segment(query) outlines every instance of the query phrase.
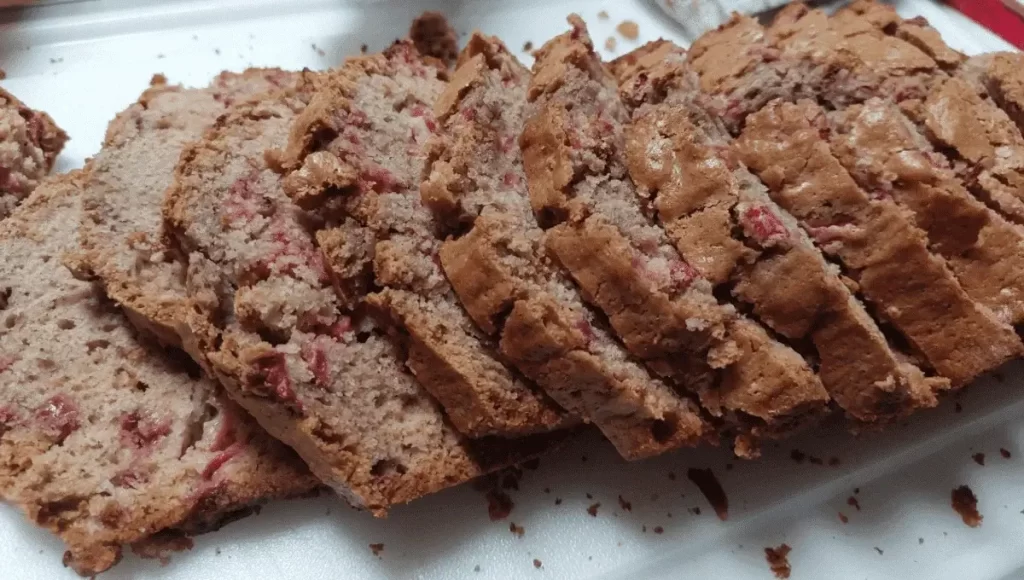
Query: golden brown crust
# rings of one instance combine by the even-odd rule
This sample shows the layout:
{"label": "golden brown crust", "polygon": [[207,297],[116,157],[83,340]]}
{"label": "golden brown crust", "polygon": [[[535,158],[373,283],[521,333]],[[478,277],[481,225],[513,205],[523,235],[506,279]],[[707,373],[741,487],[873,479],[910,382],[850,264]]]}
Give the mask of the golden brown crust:
{"label": "golden brown crust", "polygon": [[475,35],[460,58],[461,65],[436,108],[444,126],[434,144],[420,193],[425,203],[452,228],[453,236],[443,245],[439,254],[445,272],[470,315],[486,333],[500,337],[500,352],[562,405],[600,428],[624,458],[638,459],[699,442],[707,431],[695,408],[637,366],[584,306],[572,285],[551,265],[541,241],[542,234],[530,212],[528,196],[522,176],[522,159],[515,154],[514,137],[520,135],[528,74],[497,40]]}
{"label": "golden brown crust", "polygon": [[824,112],[814,104],[806,101],[795,104],[775,103],[748,119],[748,126],[736,144],[742,159],[771,187],[774,199],[810,229],[823,250],[841,260],[868,300],[876,305],[880,316],[892,322],[939,373],[958,386],[1018,355],[1022,347],[1012,328],[999,322],[992,313],[970,299],[943,263],[927,251],[925,236],[892,200],[872,200],[861,190],[832,154],[819,132]]}
{"label": "golden brown crust", "polygon": [[[428,158],[427,140],[437,129],[432,113],[445,86],[442,72],[424,61],[408,43],[398,43],[382,55],[352,60],[333,73],[292,129],[290,144],[283,158],[282,167],[302,167],[285,178],[285,189],[298,205],[315,211],[333,228],[344,223],[372,238],[372,271],[353,268],[352,259],[327,247],[329,263],[341,287],[351,285],[350,272],[362,280],[368,272],[381,290],[366,301],[374,313],[410,342],[413,368],[419,381],[439,400],[458,429],[472,438],[487,435],[515,436],[561,428],[574,420],[520,377],[505,367],[489,338],[478,331],[460,306],[435,257],[441,245],[439,229],[420,201],[418,182]],[[394,110],[382,108],[383,101],[394,100]],[[486,62],[486,52],[480,51],[475,62]],[[425,361],[446,362],[435,370]],[[348,243],[349,235],[332,241]],[[386,79],[387,87],[377,86]]]}

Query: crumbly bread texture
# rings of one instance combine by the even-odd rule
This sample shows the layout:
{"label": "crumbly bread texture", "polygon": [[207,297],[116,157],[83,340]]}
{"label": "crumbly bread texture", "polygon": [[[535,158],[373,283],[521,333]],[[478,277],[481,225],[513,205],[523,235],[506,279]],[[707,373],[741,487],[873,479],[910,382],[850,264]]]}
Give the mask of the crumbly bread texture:
{"label": "crumbly bread texture", "polygon": [[175,164],[184,144],[197,138],[231,104],[290,81],[294,74],[276,69],[251,69],[241,73],[222,73],[205,89],[189,89],[167,84],[163,77],[154,77],[152,85],[136,103],[118,115],[109,125],[102,149],[89,163],[90,172],[84,200],[85,215],[80,232],[82,251],[75,259],[75,270],[80,277],[99,279],[110,297],[122,307],[133,322],[166,344],[182,347],[198,361],[203,361],[203,353],[210,349],[215,336],[210,329],[186,324],[193,310],[182,285],[185,275],[183,262],[167,249],[162,238],[160,209],[163,196],[173,177]]}
{"label": "crumbly bread texture", "polygon": [[432,143],[421,192],[424,201],[451,237],[438,252],[445,271],[467,312],[484,331],[499,338],[501,352],[563,407],[599,427],[623,457],[635,460],[706,440],[709,431],[693,404],[639,366],[611,336],[608,327],[586,307],[572,283],[550,261],[542,245],[543,232],[538,226],[531,211],[517,139],[523,127],[529,73],[497,39],[475,34],[460,56],[458,69],[434,108],[440,128]]}
{"label": "crumbly bread texture", "polygon": [[275,154],[267,151],[285,146],[290,125],[305,109],[322,76],[307,72],[297,85],[230,109],[201,140],[185,148],[164,207],[169,231],[188,258],[188,290],[205,317],[223,332],[223,345],[209,357],[228,392],[271,433],[296,449],[318,477],[354,505],[383,516],[388,507],[465,481],[543,449],[528,441],[465,441],[446,421],[439,408],[405,368],[403,351],[363,311],[360,294],[336,293],[331,281],[342,278],[328,268],[310,233],[317,219],[296,207],[284,193]]}
{"label": "crumbly bread texture", "polygon": [[59,535],[69,548],[64,562],[85,576],[100,573],[118,561],[123,544],[142,549],[154,541],[153,535],[208,528],[259,499],[297,495],[313,490],[318,484],[291,450],[266,435],[251,419],[227,400],[212,381],[199,377],[197,370],[139,336],[97,285],[75,279],[60,263],[62,254],[77,247],[76,231],[82,216],[82,188],[89,178],[77,171],[45,182],[0,226],[0,384],[0,496],[23,510],[31,521]]}
{"label": "crumbly bread texture", "polygon": [[[737,314],[732,306],[719,303],[711,292],[711,284],[680,256],[639,196],[626,171],[624,137],[629,115],[618,94],[614,79],[597,58],[583,22],[576,16],[569,17],[573,30],[548,42],[538,52],[528,96],[532,106],[521,139],[531,204],[541,226],[547,229],[544,243],[579,286],[584,297],[605,313],[630,352],[681,388],[699,394],[703,406],[711,413],[764,435],[786,431],[816,416],[826,397],[816,376],[796,352],[772,339],[761,326]],[[750,440],[742,435],[736,450],[745,453]],[[813,393],[808,399],[797,393]]]}
{"label": "crumbly bread texture", "polygon": [[973,57],[966,61],[958,73],[965,78],[979,83],[989,95],[1015,123],[1020,130],[1024,131],[1024,56],[1016,52],[996,52]]}
{"label": "crumbly bread texture", "polygon": [[[626,161],[639,192],[651,201],[664,228],[682,256],[714,285],[750,308],[755,316],[777,333],[799,344],[810,340],[821,381],[837,404],[856,422],[875,423],[903,416],[920,404],[932,404],[933,379],[925,379],[921,370],[900,360],[870,316],[792,216],[772,201],[764,186],[740,163],[730,148],[730,138],[724,126],[709,113],[708,96],[700,91],[696,77],[686,66],[684,50],[669,42],[657,41],[615,62],[623,99],[634,108],[633,123],[626,136]],[[825,404],[826,400],[817,389],[810,388],[790,395]]]}
{"label": "crumbly bread texture", "polygon": [[834,156],[826,139],[829,129],[824,111],[813,102],[785,103],[776,101],[747,119],[747,127],[736,143],[739,156],[770,188],[774,200],[798,219],[823,251],[840,261],[869,304],[875,306],[875,316],[895,326],[931,367],[957,387],[1019,355],[1023,346],[1011,327],[998,319],[990,310],[973,301],[960,286],[942,260],[928,252],[926,234],[914,224],[913,216],[886,196],[872,196],[862,190]]}
{"label": "crumbly bread texture", "polygon": [[702,90],[723,99],[717,112],[734,134],[741,128],[746,117],[774,99],[788,100],[817,99],[837,108],[860,102],[876,96],[888,97],[899,102],[923,98],[941,70],[936,62],[914,44],[884,31],[867,19],[851,11],[841,11],[831,19],[823,10],[812,10],[798,1],[781,10],[767,31],[752,17],[736,15],[727,23],[697,39],[689,50],[688,61],[700,78]]}
{"label": "crumbly bread texture", "polygon": [[934,252],[944,257],[963,288],[975,300],[991,309],[1001,321],[1013,324],[1024,323],[1024,228],[1008,221],[972,196],[953,172],[947,159],[935,151],[907,117],[893,104],[878,98],[829,115],[831,150],[863,188],[880,196],[890,196],[913,213],[915,223],[928,234],[929,244]]}
{"label": "crumbly bread texture", "polygon": [[1024,137],[1008,115],[984,94],[979,94],[979,88],[971,81],[954,76],[937,85],[927,97],[914,120],[923,126],[926,135],[953,160],[956,171],[974,194],[1014,222],[1024,225]]}
{"label": "crumbly bread texture", "polygon": [[902,19],[891,5],[875,0],[855,0],[840,10],[841,17],[854,16],[861,18],[877,28],[912,45],[933,59],[944,70],[953,72],[965,61],[966,56],[948,46],[942,39],[940,34],[932,27],[925,18],[920,16],[908,19]]}
{"label": "crumbly bread texture", "polygon": [[998,105],[1016,125],[1020,129],[1024,129],[1024,73],[1021,69],[1024,59],[1019,53],[1009,52],[993,52],[974,56],[966,60],[957,71],[957,76],[972,84],[979,94],[985,95]]}
{"label": "crumbly bread texture", "polygon": [[0,88],[0,221],[9,215],[21,200],[28,196],[50,170],[68,138],[47,113],[31,109],[6,90]]}
{"label": "crumbly bread texture", "polygon": [[399,334],[408,338],[409,366],[419,380],[441,404],[457,429],[470,437],[492,435],[513,436],[550,431],[574,421],[560,408],[504,364],[491,338],[481,332],[461,306],[442,269],[437,256],[441,243],[439,225],[420,200],[419,184],[426,161],[427,143],[438,127],[432,108],[445,86],[445,73],[420,55],[409,41],[394,44],[383,54],[351,60],[333,73],[293,127],[287,165],[298,168],[285,181],[285,191],[302,207],[326,219],[326,227],[317,233],[318,242],[341,286],[373,289],[364,303]]}

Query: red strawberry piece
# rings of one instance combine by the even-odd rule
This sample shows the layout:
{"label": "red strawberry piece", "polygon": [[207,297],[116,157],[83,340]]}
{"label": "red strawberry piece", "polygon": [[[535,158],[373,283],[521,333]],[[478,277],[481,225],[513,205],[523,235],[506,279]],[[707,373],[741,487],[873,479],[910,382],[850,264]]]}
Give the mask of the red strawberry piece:
{"label": "red strawberry piece", "polygon": [[132,412],[123,414],[120,418],[121,438],[122,444],[138,449],[149,449],[158,441],[170,433],[170,420],[157,421],[147,416],[142,415],[137,411]]}
{"label": "red strawberry piece", "polygon": [[34,414],[35,419],[47,433],[56,439],[58,443],[61,442],[80,427],[79,408],[69,396],[62,394],[58,394],[53,396],[40,406],[35,409]]}
{"label": "red strawberry piece", "polygon": [[314,340],[303,345],[301,349],[301,356],[311,373],[313,374],[315,383],[322,388],[327,388],[330,383],[330,371],[326,355],[321,344]]}

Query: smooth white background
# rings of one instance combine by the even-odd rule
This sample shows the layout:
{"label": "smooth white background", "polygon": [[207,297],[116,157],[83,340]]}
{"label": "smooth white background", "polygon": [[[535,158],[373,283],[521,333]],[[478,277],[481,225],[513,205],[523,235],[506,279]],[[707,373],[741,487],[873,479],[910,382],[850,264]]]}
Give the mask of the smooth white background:
{"label": "smooth white background", "polygon": [[[257,515],[196,539],[194,550],[173,556],[167,566],[129,556],[103,578],[221,579],[434,578],[772,578],[762,548],[788,542],[794,578],[990,579],[1024,577],[1024,365],[1012,365],[958,397],[963,412],[957,413],[952,401],[884,434],[856,438],[831,425],[767,449],[761,461],[734,461],[726,449],[685,451],[635,465],[624,463],[598,437],[585,438],[542,460],[539,470],[526,472],[508,520],[489,522],[484,495],[466,485],[394,510],[387,520],[376,520],[331,497],[274,503]],[[347,2],[336,0],[225,0],[163,1],[95,0],[26,11],[18,22],[0,25],[0,65],[9,75],[2,84],[32,105],[49,111],[73,137],[59,163],[60,171],[76,167],[97,150],[108,120],[137,97],[155,71],[184,84],[201,85],[220,70],[256,65],[325,68],[367,46],[376,51],[405,32],[411,18],[427,7],[445,10],[462,33],[477,28],[502,37],[516,51],[528,40],[536,46],[565,29],[564,16],[573,10],[585,17],[599,46],[626,17],[639,23],[642,41],[663,36],[686,44],[682,29],[650,2],[554,0],[439,2]],[[26,523],[16,509],[0,505],[0,579],[19,580],[75,577],[61,566],[62,547],[56,539]],[[971,53],[1006,48],[1006,44],[942,6],[923,0],[898,2],[905,15],[924,14],[954,46]],[[729,520],[722,523],[685,474],[688,467],[713,468],[731,500]],[[950,506],[951,489],[968,483],[977,494],[985,523],[978,529],[967,528]],[[823,459],[840,458],[838,467],[791,460],[793,448]],[[510,521],[526,528],[522,539],[509,532]],[[846,504],[857,487],[860,511]],[[368,547],[375,542],[386,546],[378,559]],[[984,468],[970,458],[979,451],[987,456]],[[596,501],[601,504],[595,519],[585,509]],[[619,37],[618,54],[635,45]],[[618,495],[632,503],[632,512],[620,508]],[[611,19],[596,17],[603,8]]]}

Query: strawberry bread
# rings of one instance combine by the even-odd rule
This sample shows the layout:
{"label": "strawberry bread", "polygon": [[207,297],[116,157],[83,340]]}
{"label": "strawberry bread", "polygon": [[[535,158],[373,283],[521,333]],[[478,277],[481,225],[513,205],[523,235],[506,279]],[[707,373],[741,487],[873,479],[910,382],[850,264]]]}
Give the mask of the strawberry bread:
{"label": "strawberry bread", "polygon": [[736,448],[741,455],[756,453],[749,435],[776,435],[817,418],[828,398],[816,375],[795,351],[771,338],[763,328],[713,297],[710,283],[677,252],[640,198],[626,171],[624,137],[629,115],[617,92],[613,78],[597,57],[582,20],[571,16],[572,30],[548,42],[538,52],[528,93],[530,115],[520,139],[532,208],[545,232],[545,246],[579,286],[584,297],[603,312],[630,352],[682,390],[697,393],[705,409],[741,432]]}
{"label": "strawberry bread", "polygon": [[529,73],[497,39],[474,34],[460,57],[459,67],[435,106],[439,131],[432,141],[421,192],[423,201],[450,237],[439,250],[440,262],[468,314],[488,334],[499,338],[500,352],[563,407],[597,426],[625,459],[637,459],[706,440],[709,430],[692,403],[638,365],[611,335],[607,325],[585,306],[575,287],[551,262],[542,245],[543,234],[531,212],[517,139],[523,127]]}
{"label": "strawberry bread", "polygon": [[735,158],[726,129],[709,113],[708,96],[700,91],[695,75],[687,68],[684,51],[668,41],[655,42],[621,58],[615,63],[623,99],[635,110],[626,141],[626,163],[641,195],[652,203],[659,220],[681,255],[723,294],[729,293],[767,326],[793,343],[814,345],[804,354],[815,362],[822,383],[838,406],[859,423],[879,423],[935,403],[933,391],[949,381],[925,377],[920,369],[900,359],[860,303],[791,215],[772,201],[764,186]]}
{"label": "strawberry bread", "polygon": [[284,193],[275,154],[268,151],[285,146],[290,125],[304,111],[321,76],[306,72],[297,85],[233,107],[201,139],[185,148],[164,208],[169,233],[188,260],[188,293],[205,319],[222,333],[222,345],[208,356],[228,393],[271,433],[297,450],[317,476],[352,504],[382,516],[389,507],[467,480],[543,449],[537,442],[481,439],[470,443],[453,429],[439,408],[406,368],[404,349],[365,313],[362,294],[335,293],[336,272],[328,268],[309,230],[317,219],[296,207]]}
{"label": "strawberry bread", "polygon": [[292,451],[269,437],[184,357],[165,351],[138,334],[97,285],[77,280],[60,264],[62,254],[77,247],[77,228],[82,218],[82,188],[89,176],[77,172],[45,181],[0,227],[0,346],[0,496],[23,510],[30,520],[60,536],[68,548],[64,562],[83,575],[99,574],[117,562],[124,544],[145,552],[173,536],[210,528],[258,500],[308,493],[318,485]]}
{"label": "strawberry bread", "polygon": [[895,36],[888,35],[868,20],[850,12],[842,12],[831,20],[822,10],[812,10],[800,2],[785,7],[776,17],[770,28],[766,30],[753,18],[736,15],[727,23],[696,40],[687,54],[688,61],[700,78],[702,90],[720,99],[716,114],[720,115],[734,134],[742,127],[746,116],[760,109],[773,98],[791,101],[814,99],[838,108],[879,96],[901,101],[923,98],[942,71],[934,60],[913,44]]}
{"label": "strawberry bread", "polygon": [[829,114],[830,140],[834,154],[864,189],[888,196],[913,213],[915,223],[928,234],[930,248],[945,259],[961,285],[972,298],[992,310],[1001,321],[1016,325],[1024,321],[1024,228],[1010,222],[971,195],[956,176],[947,160],[933,149],[908,118],[894,104],[878,99],[872,99],[863,104]]}
{"label": "strawberry bread", "polygon": [[492,339],[479,331],[459,302],[440,265],[438,254],[441,242],[439,225],[420,200],[419,185],[426,161],[427,143],[438,127],[431,109],[445,86],[446,73],[421,56],[409,41],[400,41],[381,54],[349,60],[342,68],[331,72],[314,99],[293,125],[285,165],[294,170],[284,182],[285,190],[299,206],[318,215],[325,223],[316,238],[345,295],[355,288],[371,291],[362,302],[379,320],[408,342],[408,365],[423,386],[438,400],[457,429],[471,438],[488,435],[515,436],[549,431],[570,424],[574,419],[503,362]]}
{"label": "strawberry bread", "polygon": [[866,301],[874,307],[876,316],[899,331],[922,361],[957,387],[1021,354],[1022,345],[1012,328],[987,309],[970,298],[945,265],[945,261],[929,252],[926,234],[914,224],[912,216],[889,196],[862,190],[833,154],[827,141],[830,131],[826,114],[813,102],[784,103],[776,101],[747,119],[746,128],[734,147],[740,157],[769,187],[773,199],[798,219],[825,254],[839,261]]}
{"label": "strawberry bread", "polygon": [[31,109],[6,90],[0,88],[0,221],[9,215],[16,205],[30,193],[51,170],[57,157],[67,140],[67,136],[46,113]]}
{"label": "strawberry bread", "polygon": [[182,262],[165,247],[162,239],[160,209],[164,192],[173,178],[174,167],[182,148],[188,141],[199,138],[204,130],[233,103],[290,81],[293,74],[277,69],[251,69],[241,73],[221,73],[206,89],[189,89],[167,84],[163,76],[154,77],[152,85],[136,103],[118,115],[109,125],[102,150],[89,161],[90,172],[84,199],[85,215],[81,229],[82,250],[74,266],[79,277],[99,279],[110,297],[122,307],[133,322],[166,344],[182,347],[199,362],[215,337],[209,329],[185,324],[193,310],[182,285],[185,275]]}

